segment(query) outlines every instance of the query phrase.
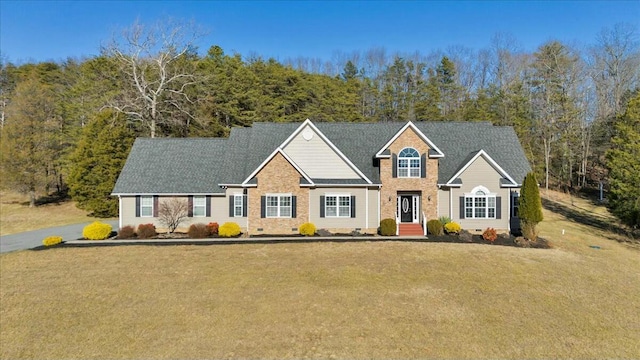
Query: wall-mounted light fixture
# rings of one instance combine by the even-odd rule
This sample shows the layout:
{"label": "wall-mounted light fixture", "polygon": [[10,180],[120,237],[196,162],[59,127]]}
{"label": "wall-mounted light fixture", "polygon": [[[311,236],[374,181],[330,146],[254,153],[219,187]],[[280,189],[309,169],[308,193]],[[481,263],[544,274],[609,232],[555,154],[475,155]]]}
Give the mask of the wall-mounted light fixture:
{"label": "wall-mounted light fixture", "polygon": [[428,195],[428,201],[431,201],[431,195]]}

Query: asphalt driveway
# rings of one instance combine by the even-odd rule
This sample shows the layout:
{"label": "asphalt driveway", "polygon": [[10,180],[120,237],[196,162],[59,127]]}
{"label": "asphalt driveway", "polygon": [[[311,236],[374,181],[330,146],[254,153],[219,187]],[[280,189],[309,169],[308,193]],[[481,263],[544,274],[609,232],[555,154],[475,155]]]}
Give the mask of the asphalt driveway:
{"label": "asphalt driveway", "polygon": [[[73,240],[81,238],[83,228],[92,222],[83,223],[49,228],[31,231],[4,236],[0,236],[0,253],[9,252],[19,250],[30,249],[41,245],[44,238],[48,236],[61,236],[65,240]],[[117,220],[104,221],[111,225],[115,230],[119,224]]]}

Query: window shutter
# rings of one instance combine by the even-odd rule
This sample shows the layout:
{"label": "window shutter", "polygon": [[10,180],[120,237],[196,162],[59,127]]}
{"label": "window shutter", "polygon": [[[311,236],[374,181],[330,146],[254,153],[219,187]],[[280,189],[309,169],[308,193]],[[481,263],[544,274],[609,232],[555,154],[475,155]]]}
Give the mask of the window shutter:
{"label": "window shutter", "polygon": [[496,219],[501,219],[501,197],[496,197],[496,209],[495,211]]}
{"label": "window shutter", "polygon": [[266,198],[265,196],[261,196],[261,218],[265,218],[266,212]]}
{"label": "window shutter", "polygon": [[234,217],[234,207],[235,195],[230,195],[229,198],[229,217]]}
{"label": "window shutter", "polygon": [[247,195],[243,195],[243,204],[242,215],[243,217],[247,217],[247,200],[248,196]]}
{"label": "window shutter", "polygon": [[206,197],[206,215],[207,217],[211,217],[211,197],[212,196],[208,195]]}
{"label": "window shutter", "polygon": [[135,213],[135,217],[140,217],[141,196],[139,195],[135,197],[135,207],[136,205]]}
{"label": "window shutter", "polygon": [[292,196],[291,199],[291,216],[292,218],[296,218],[297,216],[296,212],[297,198],[296,196]]}
{"label": "window shutter", "polygon": [[160,196],[154,195],[153,198],[153,217],[158,217],[159,198],[159,197]]}
{"label": "window shutter", "polygon": [[459,198],[460,204],[460,219],[465,219],[465,198],[466,197],[462,196]]}
{"label": "window shutter", "polygon": [[394,152],[392,155],[392,176],[393,178],[397,178],[397,156]]}
{"label": "window shutter", "polygon": [[193,196],[189,195],[191,196],[188,196],[188,217],[193,217]]}
{"label": "window shutter", "polygon": [[356,216],[356,196],[351,196],[351,214],[351,218],[355,218]]}
{"label": "window shutter", "polygon": [[325,216],[325,196],[320,196],[320,218],[324,218]]}
{"label": "window shutter", "polygon": [[423,153],[421,157],[421,178],[426,178],[426,164],[427,160],[426,153]]}

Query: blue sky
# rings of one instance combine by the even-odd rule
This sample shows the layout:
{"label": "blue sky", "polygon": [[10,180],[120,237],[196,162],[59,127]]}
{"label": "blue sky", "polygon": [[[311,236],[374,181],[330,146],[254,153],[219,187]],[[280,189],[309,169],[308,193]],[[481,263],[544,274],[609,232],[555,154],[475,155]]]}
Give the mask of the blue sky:
{"label": "blue sky", "polygon": [[107,1],[24,1],[0,0],[0,50],[5,59],[15,63],[50,60],[59,61],[69,57],[93,56],[99,53],[101,44],[109,40],[113,34],[138,19],[145,24],[168,17],[195,21],[209,32],[197,43],[202,53],[212,45],[219,45],[228,53],[253,54],[283,60],[300,56],[328,60],[337,52],[365,51],[374,47],[383,47],[390,53],[411,53],[417,51],[423,54],[457,45],[478,49],[488,46],[493,35],[498,32],[514,35],[525,51],[532,51],[547,40],[555,39],[578,45],[593,44],[600,29],[622,22],[640,27],[640,1],[403,1],[389,2],[379,1],[323,2],[301,1],[251,1],[234,2],[212,1],[149,1],[145,2]]}

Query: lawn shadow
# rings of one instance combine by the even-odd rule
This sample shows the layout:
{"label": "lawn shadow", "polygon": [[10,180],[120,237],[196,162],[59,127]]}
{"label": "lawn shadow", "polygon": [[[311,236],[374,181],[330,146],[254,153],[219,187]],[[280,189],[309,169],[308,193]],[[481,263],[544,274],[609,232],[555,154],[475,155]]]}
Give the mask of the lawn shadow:
{"label": "lawn shadow", "polygon": [[[70,196],[69,196],[67,191],[60,191],[62,192],[57,192],[39,197],[35,201],[35,206],[39,206],[51,204],[60,205],[65,202],[70,200]],[[20,205],[29,206],[29,201],[20,202]]]}
{"label": "lawn shadow", "polygon": [[610,232],[626,237],[626,240],[618,238],[616,240],[622,243],[632,243],[636,245],[640,244],[640,238],[634,231],[622,227],[598,216],[587,212],[580,211],[565,205],[546,198],[542,198],[542,206],[546,209],[564,216],[569,219],[579,223],[599,229],[603,231]]}

